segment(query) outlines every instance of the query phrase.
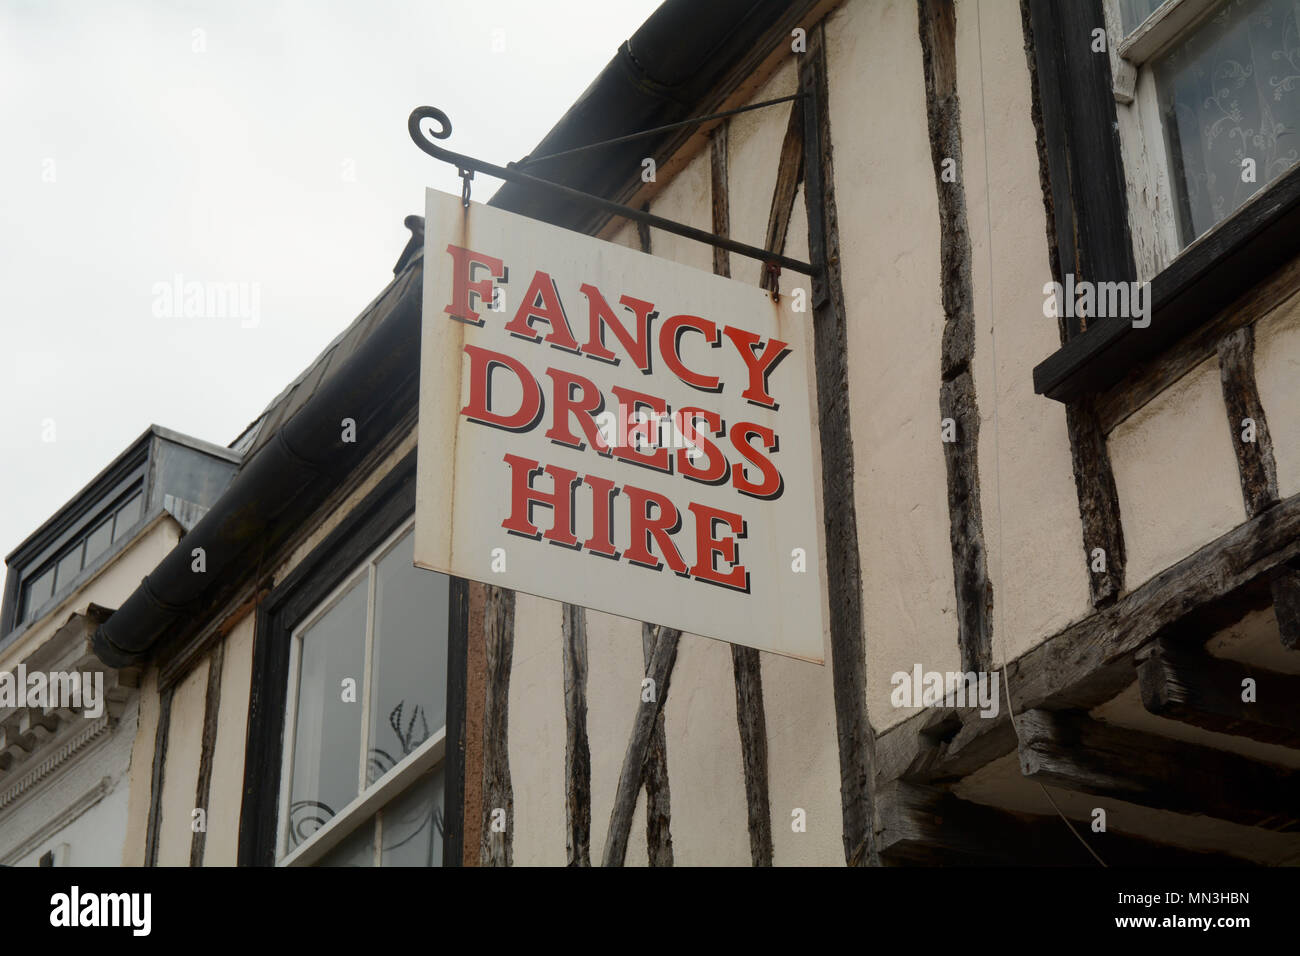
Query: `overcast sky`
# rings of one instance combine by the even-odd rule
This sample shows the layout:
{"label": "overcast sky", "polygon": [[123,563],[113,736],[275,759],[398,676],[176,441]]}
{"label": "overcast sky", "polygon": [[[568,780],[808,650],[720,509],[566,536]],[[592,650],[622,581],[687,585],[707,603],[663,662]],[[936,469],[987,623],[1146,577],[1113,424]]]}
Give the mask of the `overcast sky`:
{"label": "overcast sky", "polygon": [[[382,290],[407,239],[403,217],[423,211],[423,186],[459,191],[456,172],[420,152],[407,136],[406,117],[418,104],[441,107],[454,123],[448,147],[504,165],[532,149],[657,5],[659,0],[313,0],[115,0],[0,0],[0,398],[0,553],[7,554],[153,422],[225,446]],[[172,284],[245,282],[245,310],[225,318],[169,316],[155,286]],[[486,201],[498,183],[477,177],[473,198]]]}

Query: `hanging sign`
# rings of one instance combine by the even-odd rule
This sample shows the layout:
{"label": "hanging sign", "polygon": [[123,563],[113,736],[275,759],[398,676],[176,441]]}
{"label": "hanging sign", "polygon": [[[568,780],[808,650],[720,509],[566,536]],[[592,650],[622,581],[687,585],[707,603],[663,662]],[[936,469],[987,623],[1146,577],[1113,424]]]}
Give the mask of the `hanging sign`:
{"label": "hanging sign", "polygon": [[819,460],[812,385],[812,315],[806,286],[785,289],[778,302],[759,288],[515,214],[428,190],[424,271],[415,563],[424,568],[814,662],[822,662],[826,623]]}

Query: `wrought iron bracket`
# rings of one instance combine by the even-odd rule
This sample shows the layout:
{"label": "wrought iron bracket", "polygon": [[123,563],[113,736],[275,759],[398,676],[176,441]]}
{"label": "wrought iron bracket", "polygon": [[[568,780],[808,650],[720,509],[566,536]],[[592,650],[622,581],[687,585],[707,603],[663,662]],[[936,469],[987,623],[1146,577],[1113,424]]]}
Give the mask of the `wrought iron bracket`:
{"label": "wrought iron bracket", "polygon": [[[611,214],[760,261],[769,271],[773,266],[810,276],[816,276],[822,271],[814,265],[705,231],[557,183],[530,175],[512,164],[502,167],[439,146],[433,141],[448,139],[452,126],[447,114],[435,107],[423,106],[412,111],[408,120],[408,132],[413,142],[422,150],[436,159],[456,167],[463,180],[462,201],[468,205],[469,182],[475,171],[505,181],[541,189]],[[430,119],[438,124],[437,130],[426,129],[424,122]]]}

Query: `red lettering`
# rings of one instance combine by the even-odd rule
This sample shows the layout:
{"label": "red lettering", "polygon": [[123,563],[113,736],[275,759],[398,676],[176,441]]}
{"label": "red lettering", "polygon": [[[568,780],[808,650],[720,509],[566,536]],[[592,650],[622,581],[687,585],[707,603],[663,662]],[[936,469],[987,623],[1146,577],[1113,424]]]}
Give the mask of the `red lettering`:
{"label": "red lettering", "polygon": [[[578,542],[573,527],[573,488],[581,480],[579,475],[570,469],[549,465],[543,469],[538,461],[507,453],[503,459],[510,465],[512,473],[511,514],[501,525],[509,532],[533,539],[543,538],[566,547],[578,547]],[[552,509],[553,519],[551,528],[543,533],[531,522],[532,505],[541,505]],[[544,470],[553,479],[553,491],[548,493],[533,489],[533,480]]]}
{"label": "red lettering", "polygon": [[[481,326],[484,322],[473,308],[470,294],[476,294],[481,302],[491,305],[493,298],[493,278],[504,278],[506,270],[502,260],[449,243],[446,249],[453,259],[451,302],[443,310],[453,318],[467,323]],[[471,282],[473,270],[476,265],[487,267],[491,273],[489,277]]]}
{"label": "red lettering", "polygon": [[667,320],[659,332],[659,349],[666,366],[685,383],[703,391],[720,392],[722,388],[719,377],[703,375],[692,371],[683,364],[680,357],[680,338],[688,330],[697,331],[704,335],[712,347],[718,347],[721,341],[716,324],[710,320],[690,315],[676,315]]}
{"label": "red lettering", "polygon": [[[472,345],[465,345],[464,350],[470,357],[470,401],[460,412],[472,421],[513,432],[526,432],[536,425],[542,414],[543,400],[540,386],[525,366],[511,356]],[[491,410],[491,382],[494,371],[504,367],[515,374],[522,386],[523,396],[519,410],[511,415],[502,415]]]}
{"label": "red lettering", "polygon": [[[678,450],[676,454],[676,469],[683,477],[706,484],[715,485],[725,482],[729,474],[730,466],[726,457],[707,436],[721,434],[724,422],[717,413],[694,407],[683,407],[676,412],[676,426],[683,438],[701,452],[693,459],[689,456],[690,448]],[[708,425],[709,433],[699,433],[694,424],[697,419],[703,419]],[[702,458],[708,465],[699,464]]]}
{"label": "red lettering", "polygon": [[[738,549],[736,538],[744,538],[746,533],[745,521],[741,515],[692,502],[688,507],[695,517],[696,525],[696,563],[690,570],[690,574],[699,580],[747,592],[749,588],[749,576],[745,566],[738,564]],[[714,537],[715,526],[720,522],[727,525],[732,533],[721,539]],[[725,574],[715,568],[715,556],[721,556],[725,563],[732,566],[729,572]]]}
{"label": "red lettering", "polygon": [[733,342],[745,363],[749,374],[749,384],[742,393],[742,397],[754,404],[774,409],[779,407],[767,390],[767,378],[775,367],[790,351],[788,344],[776,339],[769,339],[759,353],[755,354],[755,349],[762,341],[761,337],[748,331],[728,326],[722,332]]}
{"label": "red lettering", "polygon": [[[686,576],[689,568],[673,543],[671,536],[680,528],[681,516],[675,505],[665,496],[627,484],[623,490],[630,502],[630,545],[623,555],[631,562],[656,570],[661,567],[661,563],[650,551],[652,536],[668,566],[675,574]],[[652,516],[650,510],[652,504],[659,510],[657,517]]]}
{"label": "red lettering", "polygon": [[631,310],[636,320],[636,336],[632,336],[625,325],[618,319],[599,290],[592,285],[583,283],[579,290],[589,299],[590,331],[588,341],[582,348],[583,353],[618,366],[620,359],[605,346],[604,331],[606,327],[610,328],[638,369],[647,374],[651,371],[649,326],[656,313],[652,303],[625,295],[618,300],[620,304]]}
{"label": "red lettering", "polygon": [[[672,468],[669,449],[659,441],[659,422],[668,412],[667,400],[615,385],[611,390],[619,401],[620,437],[614,452],[615,456],[623,461],[671,474]],[[653,410],[654,415],[633,424],[643,406]],[[652,452],[641,451],[636,440],[639,436],[643,441],[641,446],[656,449]]]}
{"label": "red lettering", "polygon": [[552,426],[546,433],[546,437],[561,444],[580,450],[586,447],[583,441],[571,431],[569,425],[571,413],[578,412],[579,426],[587,440],[598,453],[608,455],[610,450],[597,425],[596,418],[604,408],[604,398],[598,387],[586,377],[558,369],[548,367],[547,374],[553,379]]}
{"label": "red lettering", "polygon": [[[504,327],[509,333],[534,342],[544,341],[558,348],[578,353],[579,347],[571,331],[554,281],[547,272],[537,271],[534,276],[513,319]],[[551,329],[544,338],[532,328],[533,319],[540,319],[548,323]]]}
{"label": "red lettering", "polygon": [[733,425],[730,431],[730,438],[733,445],[744,458],[759,469],[763,476],[762,483],[754,483],[748,479],[746,467],[742,466],[732,469],[732,483],[738,492],[762,499],[775,499],[783,493],[783,477],[769,458],[761,453],[748,442],[751,436],[759,436],[770,453],[777,449],[776,435],[772,429],[754,423],[738,422]]}
{"label": "red lettering", "polygon": [[592,490],[593,500],[593,534],[581,547],[591,553],[617,560],[620,556],[613,542],[613,517],[614,499],[620,491],[612,481],[587,474],[585,481]]}

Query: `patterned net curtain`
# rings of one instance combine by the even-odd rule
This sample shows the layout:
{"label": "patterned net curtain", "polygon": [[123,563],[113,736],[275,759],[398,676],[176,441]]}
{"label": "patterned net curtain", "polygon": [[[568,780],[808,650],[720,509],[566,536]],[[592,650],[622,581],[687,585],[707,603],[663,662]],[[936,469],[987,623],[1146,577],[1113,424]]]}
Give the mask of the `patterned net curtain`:
{"label": "patterned net curtain", "polygon": [[1229,0],[1154,66],[1163,117],[1182,242],[1185,246],[1231,214],[1248,199],[1295,164],[1300,154],[1300,0]]}

